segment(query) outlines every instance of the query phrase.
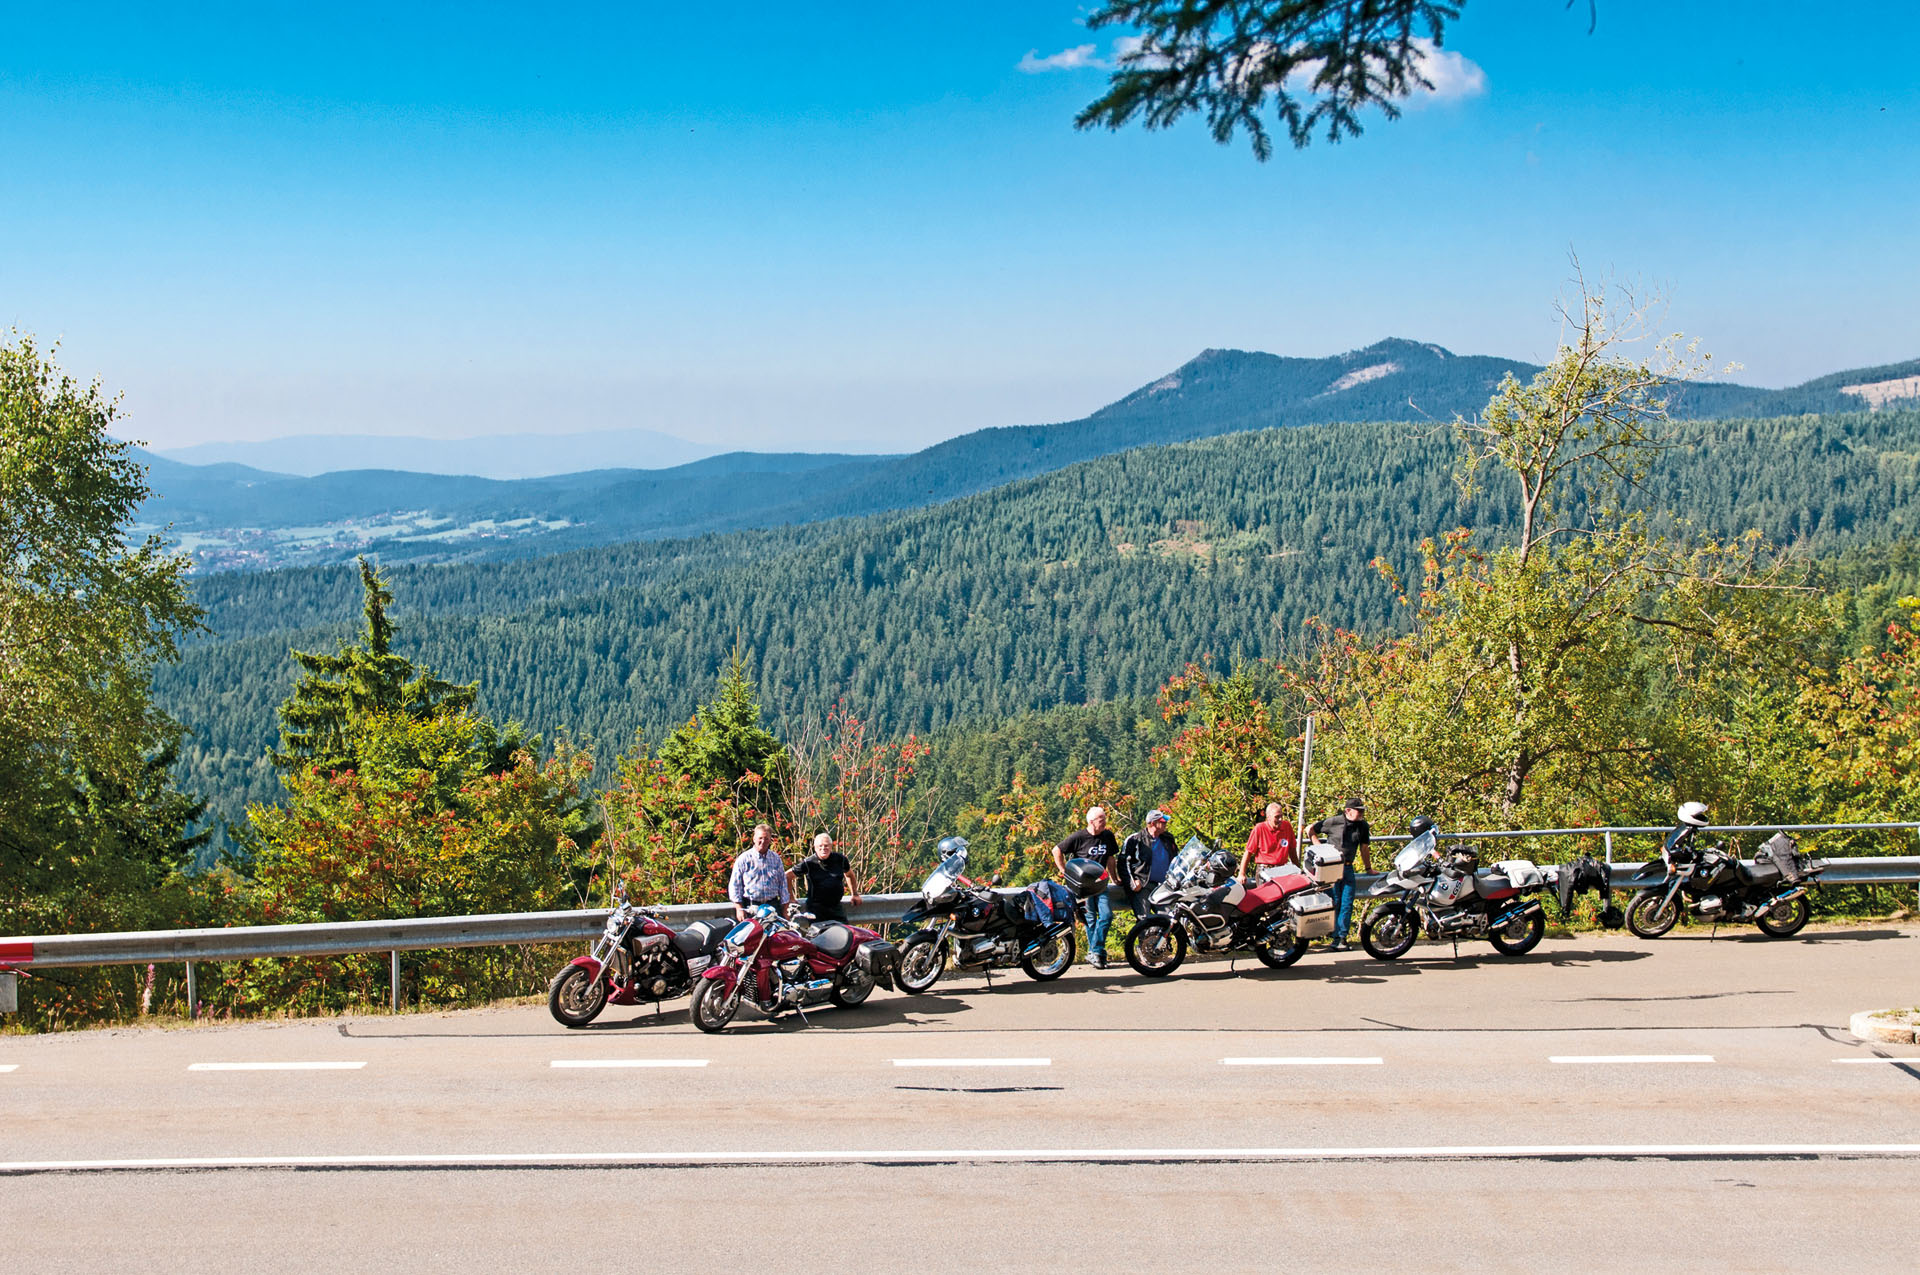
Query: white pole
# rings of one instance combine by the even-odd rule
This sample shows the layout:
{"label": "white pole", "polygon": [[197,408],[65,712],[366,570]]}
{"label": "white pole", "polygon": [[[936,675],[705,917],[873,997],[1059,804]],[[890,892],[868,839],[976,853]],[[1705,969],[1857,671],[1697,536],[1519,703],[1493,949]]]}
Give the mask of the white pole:
{"label": "white pole", "polygon": [[1305,817],[1308,795],[1308,784],[1313,746],[1314,732],[1314,717],[1310,714],[1306,720],[1306,726],[1303,745],[1303,756],[1296,826],[1296,836],[1304,838],[1306,823]]}

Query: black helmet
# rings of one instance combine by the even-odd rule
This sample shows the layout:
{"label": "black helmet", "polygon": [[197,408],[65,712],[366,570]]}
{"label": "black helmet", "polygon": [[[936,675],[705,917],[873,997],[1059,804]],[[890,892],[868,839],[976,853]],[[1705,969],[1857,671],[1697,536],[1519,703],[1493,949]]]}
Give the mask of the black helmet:
{"label": "black helmet", "polygon": [[1414,818],[1410,823],[1408,829],[1410,835],[1416,838],[1435,828],[1435,821],[1430,817],[1422,815]]}

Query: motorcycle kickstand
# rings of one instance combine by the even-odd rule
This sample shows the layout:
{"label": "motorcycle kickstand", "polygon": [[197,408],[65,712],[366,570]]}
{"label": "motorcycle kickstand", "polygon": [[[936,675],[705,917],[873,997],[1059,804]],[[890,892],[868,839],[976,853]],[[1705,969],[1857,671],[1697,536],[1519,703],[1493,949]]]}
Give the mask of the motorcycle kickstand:
{"label": "motorcycle kickstand", "polygon": [[1453,953],[1454,959],[1458,960],[1458,940],[1457,935],[1452,938]]}

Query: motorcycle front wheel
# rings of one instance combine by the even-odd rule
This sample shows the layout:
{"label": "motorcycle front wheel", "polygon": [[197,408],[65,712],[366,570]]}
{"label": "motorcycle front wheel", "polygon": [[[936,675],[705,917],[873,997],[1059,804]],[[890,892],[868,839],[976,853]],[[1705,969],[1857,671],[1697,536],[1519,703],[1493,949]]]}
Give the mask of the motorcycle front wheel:
{"label": "motorcycle front wheel", "polygon": [[1810,920],[1810,905],[1806,896],[1802,895],[1792,900],[1778,904],[1755,919],[1757,926],[1766,934],[1773,937],[1789,937],[1799,932]]}
{"label": "motorcycle front wheel", "polygon": [[1412,947],[1418,936],[1418,930],[1413,913],[1403,905],[1376,909],[1367,919],[1361,930],[1362,946],[1372,958],[1384,961],[1394,960],[1406,954]]}
{"label": "motorcycle front wheel", "polygon": [[1670,896],[1653,892],[1645,892],[1635,897],[1627,909],[1626,922],[1631,932],[1642,939],[1655,939],[1663,936],[1673,929],[1679,919],[1680,905],[1678,895]]}
{"label": "motorcycle front wheel", "polygon": [[1281,945],[1286,931],[1275,934],[1262,935],[1254,940],[1253,947],[1254,955],[1269,968],[1279,969],[1286,968],[1299,960],[1308,951],[1309,941],[1304,937],[1295,937],[1292,942]]}
{"label": "motorcycle front wheel", "polygon": [[835,1005],[844,1008],[852,1008],[864,1002],[874,990],[875,980],[864,968],[855,963],[845,967],[830,996]]}
{"label": "motorcycle front wheel", "polygon": [[946,945],[933,935],[923,933],[907,939],[900,948],[896,978],[902,991],[917,994],[927,992],[938,982],[946,967]]}
{"label": "motorcycle front wheel", "polygon": [[1187,952],[1187,937],[1182,927],[1165,921],[1148,921],[1135,926],[1125,939],[1124,948],[1127,961],[1137,973],[1149,977],[1164,977],[1174,972],[1183,961]]}
{"label": "motorcycle front wheel", "polygon": [[704,1032],[715,1033],[723,1031],[732,1020],[738,1008],[739,1000],[728,995],[719,979],[702,979],[694,992],[691,1004],[691,1016],[696,1027]]}
{"label": "motorcycle front wheel", "polygon": [[577,965],[568,965],[551,980],[549,991],[549,1009],[555,1020],[570,1028],[582,1027],[593,1021],[605,1008],[608,998],[607,979],[603,976],[596,978],[588,968]]}
{"label": "motorcycle front wheel", "polygon": [[1515,919],[1500,929],[1491,932],[1488,937],[1492,945],[1501,953],[1511,956],[1521,956],[1532,950],[1544,937],[1545,921],[1543,912],[1534,912],[1527,916]]}
{"label": "motorcycle front wheel", "polygon": [[1051,981],[1060,977],[1072,964],[1077,952],[1077,943],[1075,931],[1066,930],[1044,943],[1033,953],[1021,961],[1021,968],[1026,974],[1037,981]]}

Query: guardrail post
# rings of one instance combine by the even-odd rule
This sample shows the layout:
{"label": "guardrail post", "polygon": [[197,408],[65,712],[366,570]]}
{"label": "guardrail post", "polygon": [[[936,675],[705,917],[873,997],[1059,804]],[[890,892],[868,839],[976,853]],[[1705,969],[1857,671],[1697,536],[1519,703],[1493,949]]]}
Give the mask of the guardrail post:
{"label": "guardrail post", "polygon": [[1613,836],[1611,828],[1604,833],[1604,842],[1606,863],[1610,869],[1613,863]]}
{"label": "guardrail post", "polygon": [[198,1000],[197,995],[194,962],[188,960],[185,964],[187,1015],[190,1020],[197,1017]]}
{"label": "guardrail post", "polygon": [[17,983],[19,978],[14,971],[2,971],[0,975],[0,1013],[10,1014],[18,1011]]}
{"label": "guardrail post", "polygon": [[399,1013],[401,1008],[401,969],[400,952],[395,950],[390,953],[390,1006],[393,1013]]}

